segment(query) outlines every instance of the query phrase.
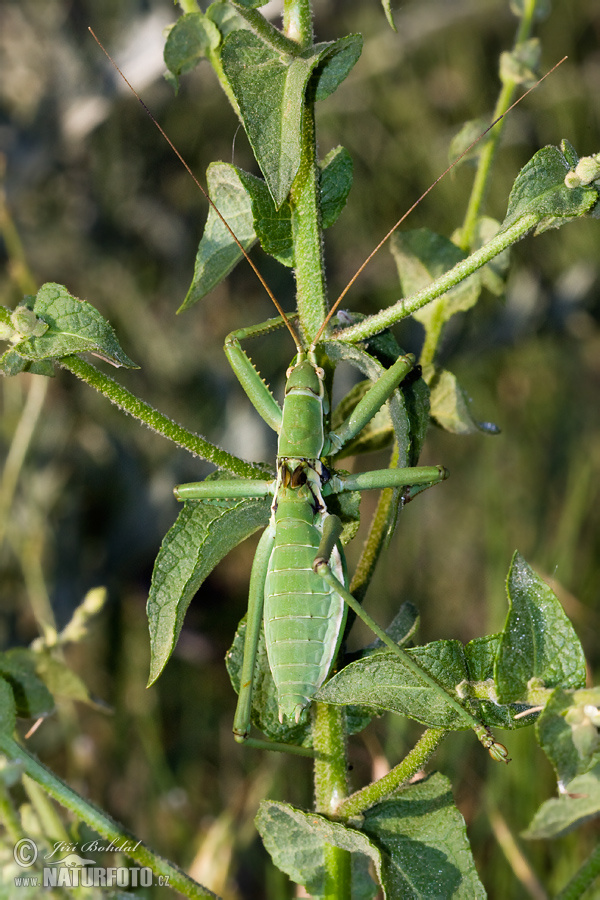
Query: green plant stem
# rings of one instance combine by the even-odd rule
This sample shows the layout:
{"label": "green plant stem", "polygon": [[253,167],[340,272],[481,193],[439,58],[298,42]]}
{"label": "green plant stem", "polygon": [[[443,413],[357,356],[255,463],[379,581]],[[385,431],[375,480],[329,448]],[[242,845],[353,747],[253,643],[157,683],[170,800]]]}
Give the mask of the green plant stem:
{"label": "green plant stem", "polygon": [[[507,119],[502,119],[491,132],[481,152],[471,193],[461,232],[460,246],[466,251],[472,246],[476,228],[485,196],[493,163],[505,125]],[[537,0],[526,0],[514,43],[513,52],[524,42],[529,38],[532,28]],[[492,117],[492,122],[505,114],[512,102],[518,82],[511,80],[503,83]]]}
{"label": "green plant stem", "polygon": [[22,838],[26,836],[22,828],[19,816],[12,801],[6,784],[4,780],[0,778],[0,820],[5,829],[9,839],[15,843]]}
{"label": "green plant stem", "polygon": [[[394,489],[388,488],[381,491],[373,518],[349,587],[350,592],[358,602],[362,602],[365,596],[387,536],[393,504],[394,494]],[[394,468],[398,465],[399,455],[398,445],[395,443],[389,467]]]}
{"label": "green plant stem", "polygon": [[240,477],[259,478],[272,477],[272,472],[230,454],[183,427],[159,412],[90,364],[77,356],[69,356],[60,359],[60,365],[92,387],[117,406],[143,423],[157,433],[167,438],[190,452]]}
{"label": "green plant stem", "polygon": [[234,2],[235,9],[239,15],[247,21],[253,31],[267,44],[277,52],[283,52],[289,54],[296,55],[299,51],[298,42],[283,34],[268,21],[264,17],[258,10],[245,8],[239,5]]}
{"label": "green plant stem", "polygon": [[11,760],[19,763],[26,774],[58,802],[80,819],[84,821],[104,839],[122,847],[123,854],[140,865],[150,867],[156,875],[168,876],[170,886],[188,898],[214,898],[218,896],[193,880],[181,870],[169,863],[150,849],[106,814],[78,794],[7,734],[0,734],[0,750]]}
{"label": "green plant stem", "polygon": [[13,436],[0,481],[0,544],[3,541],[10,518],[9,513],[18,481],[31,440],[43,406],[47,391],[49,381],[45,376],[30,376],[26,401],[23,407],[18,424]]}
{"label": "green plant stem", "polygon": [[283,29],[286,36],[304,48],[308,47],[314,40],[312,24],[312,12],[310,0],[284,0]]}
{"label": "green plant stem", "polygon": [[67,830],[59,815],[58,811],[51,801],[46,791],[30,775],[24,774],[22,778],[24,788],[29,798],[41,826],[42,832],[51,843],[60,842],[68,843],[70,838]]}
{"label": "green plant stem", "polygon": [[314,123],[314,105],[307,101],[303,116],[302,131],[302,148],[301,163],[290,193],[295,264],[297,308],[305,339],[310,343],[320,328],[326,313],[325,286],[322,253],[321,218],[318,185],[319,174],[316,159],[316,149]]}
{"label": "green plant stem", "polygon": [[337,814],[340,818],[349,819],[363,814],[366,810],[388,797],[392,793],[408,782],[418,772],[422,769],[435,751],[446,734],[446,730],[441,728],[428,728],[421,736],[418,742],[405,758],[386,775],[377,781],[354,793],[338,807]]}
{"label": "green plant stem", "polygon": [[600,846],[597,846],[575,875],[556,897],[556,900],[578,900],[591,885],[600,874]]}
{"label": "green plant stem", "polygon": [[187,14],[201,11],[197,0],[178,0],[178,3],[183,13]]}
{"label": "green plant stem", "polygon": [[[325,815],[337,817],[337,810],[348,794],[347,775],[347,764],[345,740],[345,717],[343,709],[330,705],[316,702],[314,706],[313,717],[313,736],[314,748],[317,754],[314,771],[315,791],[315,811]],[[331,845],[325,845],[324,863],[326,872],[326,886],[322,896],[328,900],[349,900],[351,893],[351,854],[347,851]]]}
{"label": "green plant stem", "polygon": [[542,216],[538,213],[531,213],[524,216],[490,240],[487,244],[445,273],[429,285],[407,298],[403,298],[396,303],[380,312],[334,334],[335,339],[353,343],[365,340],[407,317],[441,295],[476,271],[504,250],[523,237],[539,223]]}

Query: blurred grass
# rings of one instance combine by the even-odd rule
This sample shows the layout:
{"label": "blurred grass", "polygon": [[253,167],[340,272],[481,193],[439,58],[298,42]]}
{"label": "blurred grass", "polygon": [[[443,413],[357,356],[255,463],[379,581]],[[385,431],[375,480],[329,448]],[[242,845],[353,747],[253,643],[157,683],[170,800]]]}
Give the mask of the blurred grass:
{"label": "blurred grass", "polygon": [[[222,661],[244,607],[253,546],[249,541],[226,560],[192,604],[177,652],[155,689],[145,691],[149,649],[144,608],[154,555],[176,512],[171,485],[203,476],[208,469],[126,418],[61,372],[52,382],[17,494],[2,557],[0,633],[4,644],[27,643],[36,635],[36,593],[48,592],[57,621],[63,625],[90,585],[107,584],[111,601],[89,644],[74,649],[72,663],[114,712],[81,709],[47,721],[31,742],[41,758],[157,848],[230,897],[286,897],[285,881],[270,873],[251,821],[260,796],[283,797],[301,806],[311,803],[310,765],[238,748],[230,734],[235,700]],[[86,29],[89,23],[113,52],[129,47],[141,67],[132,80],[196,172],[218,157],[252,169],[246,142],[206,67],[186,79],[176,100],[160,78],[160,26],[176,15],[167,1],[106,3],[25,0],[0,5],[0,151],[7,159],[7,197],[36,281],[60,281],[106,314],[141,371],[119,375],[127,386],[172,416],[232,450],[270,456],[274,445],[248,408],[221,351],[223,337],[232,329],[270,316],[269,304],[243,266],[201,307],[176,318],[190,278],[206,204],[134,99],[123,93]],[[580,222],[516,246],[506,301],[487,298],[448,333],[441,354],[473,399],[474,415],[500,424],[501,436],[457,438],[432,430],[425,459],[447,465],[452,479],[410,505],[368,597],[381,622],[388,620],[400,596],[420,606],[423,638],[470,638],[501,627],[505,614],[504,580],[514,548],[555,584],[598,679],[600,656],[598,468],[600,464],[598,393],[600,377],[598,222]],[[389,31],[377,2],[315,3],[319,40],[361,30],[367,38],[362,59],[345,84],[319,111],[320,155],[342,142],[355,160],[355,183],[347,208],[325,242],[333,297],[383,233],[445,167],[448,143],[465,119],[487,114],[496,99],[498,54],[511,46],[516,24],[504,0],[408,2],[397,12],[398,36]],[[489,196],[488,212],[502,219],[510,186],[519,169],[540,146],[568,138],[582,156],[600,150],[600,16],[593,0],[557,5],[539,28],[544,71],[566,53],[570,60],[511,115]],[[553,775],[528,730],[505,738],[514,762],[507,768],[493,765],[470,736],[453,736],[435,761],[453,780],[457,801],[468,822],[480,871],[491,898],[532,896],[520,885],[493,835],[489,812],[499,813],[517,836],[539,804],[554,791]],[[549,893],[560,887],[590,850],[595,832],[590,827],[557,842],[523,847]],[[472,173],[465,165],[442,182],[413,215],[409,227],[425,225],[449,235],[462,221]],[[415,732],[410,724],[385,718],[352,751],[357,783],[381,751],[393,765]],[[383,251],[347,298],[350,308],[370,312],[398,297],[393,264]],[[252,347],[266,380],[279,386],[291,351],[284,336]],[[27,378],[3,383],[2,442],[7,448],[24,402]],[[290,309],[293,284],[267,260],[260,260],[271,287]],[[0,276],[4,306],[19,299],[8,267]],[[401,345],[417,350],[420,334],[410,326],[399,332]]]}

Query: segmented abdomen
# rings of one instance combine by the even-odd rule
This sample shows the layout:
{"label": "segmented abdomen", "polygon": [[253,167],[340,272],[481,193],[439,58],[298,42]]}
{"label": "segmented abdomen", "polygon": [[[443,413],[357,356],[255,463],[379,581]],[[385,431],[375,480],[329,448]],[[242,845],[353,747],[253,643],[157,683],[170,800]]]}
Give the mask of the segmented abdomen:
{"label": "segmented abdomen", "polygon": [[[323,515],[314,515],[310,505],[306,503],[280,503],[276,515],[275,544],[271,555],[265,587],[264,621],[267,650],[271,671],[277,688],[280,713],[297,720],[329,673],[338,651],[346,615],[346,608],[342,598],[318,576],[312,568],[321,538],[320,524]],[[338,578],[343,582],[343,574],[340,556],[336,549],[330,564]]]}

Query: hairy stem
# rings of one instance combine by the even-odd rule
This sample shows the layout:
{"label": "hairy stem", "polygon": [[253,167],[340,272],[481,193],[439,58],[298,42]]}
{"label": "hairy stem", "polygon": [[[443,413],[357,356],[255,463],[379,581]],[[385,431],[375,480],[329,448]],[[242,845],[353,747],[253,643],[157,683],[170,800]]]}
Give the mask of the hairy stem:
{"label": "hairy stem", "polygon": [[498,234],[483,247],[460,262],[429,285],[407,298],[403,298],[396,303],[380,312],[336,333],[334,337],[339,340],[355,343],[371,337],[410,315],[441,295],[476,271],[504,250],[523,237],[537,225],[541,217],[537,212],[526,215]]}
{"label": "hairy stem", "polygon": [[338,807],[337,816],[347,819],[363,814],[367,809],[380,802],[409,781],[421,770],[438,747],[447,732],[441,728],[428,728],[422,735],[416,745],[407,755],[403,761],[396,766],[385,776],[353,794]]}
{"label": "hairy stem", "polygon": [[215,898],[215,894],[194,881],[181,870],[169,863],[150,849],[110,817],[78,794],[7,734],[0,734],[0,749],[9,759],[19,763],[27,775],[58,802],[109,842],[123,848],[122,853],[142,866],[149,867],[157,874],[168,877],[170,885],[188,898]]}
{"label": "hairy stem", "polygon": [[167,438],[190,452],[240,477],[260,478],[273,476],[268,470],[247,462],[222,450],[198,435],[194,434],[156,410],[93,366],[77,356],[71,356],[60,359],[60,365],[102,394],[117,406],[143,423],[157,433]]}
{"label": "hairy stem", "polygon": [[[340,803],[346,798],[348,792],[347,777],[347,764],[345,740],[345,715],[343,709],[330,705],[316,702],[314,706],[313,721],[313,732],[314,748],[317,753],[315,761],[315,812],[336,817]],[[324,862],[326,873],[326,885],[323,895],[326,900],[349,900],[351,893],[351,854],[347,851],[331,845],[325,845]]]}
{"label": "hairy stem", "polygon": [[[494,160],[507,119],[503,118],[492,130],[480,154],[476,173],[465,217],[461,231],[460,245],[465,252],[472,246],[477,224],[485,197]],[[530,37],[537,0],[526,0],[514,44],[513,52]],[[492,117],[492,122],[503,116],[512,104],[518,82],[512,80],[508,80],[503,83]]]}

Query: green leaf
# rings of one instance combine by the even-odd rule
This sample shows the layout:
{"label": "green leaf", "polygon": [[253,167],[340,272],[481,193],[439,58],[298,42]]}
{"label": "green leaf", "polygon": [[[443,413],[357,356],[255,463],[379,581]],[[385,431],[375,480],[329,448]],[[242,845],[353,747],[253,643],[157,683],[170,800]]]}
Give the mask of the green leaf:
{"label": "green leaf", "polygon": [[317,58],[310,59],[285,57],[252,32],[236,31],[228,35],[222,46],[221,57],[224,71],[237,101],[244,127],[257,161],[262,171],[276,206],[281,206],[287,196],[300,164],[301,152],[301,128],[305,88],[313,68],[318,62]]}
{"label": "green leaf", "polygon": [[472,417],[466,395],[453,374],[447,370],[439,370],[435,374],[433,379],[430,383],[430,392],[431,416],[438,425],[450,433],[466,435],[479,432],[490,433],[499,433],[499,429],[490,423],[477,421]]}
{"label": "green leaf", "polygon": [[314,813],[306,813],[290,805],[271,801],[262,801],[255,822],[264,844],[277,867],[288,875],[291,880],[304,886],[311,896],[316,899],[324,897],[327,881],[324,859],[324,846],[328,844],[352,852],[352,900],[371,900],[377,895],[377,889],[367,871],[369,860],[374,864],[376,871],[381,870],[382,862],[380,852],[367,836],[358,831]]}
{"label": "green leaf", "polygon": [[397,29],[393,17],[393,13],[391,7],[391,0],[381,0],[385,15],[388,22],[393,31],[397,31]]}
{"label": "green leaf", "polygon": [[405,787],[392,798],[366,811],[361,829],[379,849],[381,856],[381,880],[385,898],[408,900],[431,900],[435,898],[473,900],[487,897],[477,873],[467,837],[464,819],[455,807],[448,779],[437,772],[417,783]]}
{"label": "green leaf", "polygon": [[242,170],[237,170],[241,181],[250,197],[253,216],[254,228],[264,251],[272,256],[287,267],[293,267],[295,263],[292,230],[292,217],[290,205],[286,200],[277,210],[267,186],[264,181]]}
{"label": "green leaf", "polygon": [[46,652],[36,652],[35,657],[36,672],[46,685],[52,696],[86,703],[92,705],[96,704],[83,680],[61,659]]}
{"label": "green leaf", "polygon": [[490,125],[489,119],[478,118],[466,121],[451,141],[448,150],[448,161],[459,166],[467,162],[472,163],[478,159],[490,136],[480,137]]}
{"label": "green leaf", "polygon": [[14,695],[12,687],[4,678],[0,677],[0,731],[11,736],[16,726],[16,708]]}
{"label": "green leaf", "polygon": [[55,359],[87,351],[117,367],[137,368],[120,347],[113,329],[93,306],[71,295],[63,285],[48,283],[41,287],[36,296],[27,300],[28,309],[46,326],[42,334],[36,333],[15,344],[14,351],[20,356],[31,361],[37,361]]}
{"label": "green leaf", "polygon": [[503,83],[520,84],[527,89],[535,85],[539,77],[538,71],[541,53],[541,45],[538,37],[521,42],[511,51],[503,51],[500,56],[500,78]]}
{"label": "green leaf", "polygon": [[7,376],[13,376],[25,372],[42,375],[49,377],[54,377],[54,369],[52,363],[46,360],[36,361],[32,361],[21,356],[14,350],[7,350],[0,358],[0,374]]}
{"label": "green leaf", "polygon": [[530,726],[535,720],[536,713],[527,715],[530,705],[526,703],[503,704],[499,702],[494,676],[495,661],[500,647],[501,635],[490,635],[475,639],[467,644],[464,649],[466,665],[469,673],[469,681],[459,686],[459,693],[463,700],[468,700],[468,707],[473,714],[488,727],[497,727],[513,730]]}
{"label": "green leaf", "polygon": [[534,233],[539,234],[546,230],[559,227],[575,217],[581,216],[591,209],[598,200],[598,190],[593,186],[588,185],[570,188],[565,185],[565,178],[570,169],[569,160],[563,151],[554,146],[548,146],[538,151],[520,172],[513,186],[509,199],[507,213],[500,230],[505,230],[524,216],[534,213],[541,218]]}
{"label": "green leaf", "polygon": [[[264,630],[261,625],[261,630],[253,679],[251,721],[271,740],[301,746],[312,747],[312,732],[310,722],[305,715],[298,724],[285,716],[283,722],[279,722],[279,707],[277,691],[270,669],[264,636]],[[239,624],[233,643],[225,658],[226,667],[235,691],[239,693],[241,672],[243,661],[246,626],[245,616]]]}
{"label": "green leaf", "polygon": [[594,769],[576,777],[566,784],[560,797],[551,799],[542,804],[534,816],[532,821],[522,836],[527,839],[545,839],[562,837],[581,825],[600,816],[600,763]]}
{"label": "green leaf", "polygon": [[[187,295],[178,312],[185,310],[201,299],[226,277],[243,256],[242,252],[222,220],[211,205],[203,234],[197,252],[193,279]],[[247,252],[256,240],[251,199],[237,169],[233,166],[223,163],[212,163],[207,170],[207,187],[209,195]]]}
{"label": "green leaf", "polygon": [[337,705],[359,704],[389,711],[412,718],[428,726],[446,728],[450,730],[461,730],[469,727],[454,708],[447,703],[445,693],[449,693],[456,699],[460,699],[457,686],[469,680],[462,645],[457,641],[437,641],[425,646],[406,651],[428,674],[434,677],[440,686],[437,690],[429,684],[423,681],[397,656],[390,651],[373,654],[348,665],[321,687],[316,696],[320,700]]}
{"label": "green leaf", "polygon": [[440,686],[439,690],[424,682],[398,657],[389,651],[378,651],[346,666],[322,687],[317,695],[318,699],[338,705],[361,705],[379,711],[386,710],[415,719],[428,726],[459,730],[470,727],[447,702],[446,693],[460,702],[464,708],[486,726],[516,729],[530,725],[533,719],[521,716],[531,706],[526,702],[504,704],[500,702],[494,680],[494,663],[500,647],[500,636],[489,636],[472,642],[465,647],[457,641],[438,641],[406,651]]}
{"label": "green leaf", "polygon": [[148,683],[152,684],[160,675],[176,644],[188,606],[203,582],[217,564],[238,544],[268,522],[270,511],[270,499],[266,498],[261,500],[188,501],[164,539],[155,563],[147,609],[151,642],[151,669]]}
{"label": "green leaf", "polygon": [[[396,232],[390,240],[390,248],[395,260],[403,293],[406,297],[425,287],[465,258],[464,253],[446,237],[437,234],[426,228],[405,232]],[[414,318],[422,323],[427,330],[437,329],[457,312],[468,310],[476,303],[480,293],[481,281],[479,274],[475,273],[438,298],[429,303],[413,314]]]}
{"label": "green leaf", "polygon": [[211,53],[217,49],[221,41],[221,33],[213,21],[207,16],[200,12],[195,12],[183,15],[174,25],[167,36],[164,51],[164,60],[168,69],[175,77],[177,81],[181,75],[193,69],[201,59],[207,58]]}
{"label": "green leaf", "polygon": [[287,56],[276,50],[251,31],[238,30],[230,33],[223,42],[221,56],[224,71],[235,97],[246,133],[277,209],[281,207],[289,192],[300,165],[302,124],[306,87],[313,71],[320,65],[316,88],[317,99],[327,96],[346,75],[360,54],[360,37],[352,35],[334,43],[318,44],[296,57]]}
{"label": "green leaf", "polygon": [[565,690],[559,687],[551,695],[536,725],[538,741],[552,764],[561,783],[565,783],[582,774],[600,763],[600,687],[573,691]]}
{"label": "green leaf", "polygon": [[320,187],[322,227],[326,229],[334,224],[346,203],[353,182],[353,166],[352,159],[348,151],[343,146],[338,146],[330,151],[321,164]]}
{"label": "green leaf", "polygon": [[361,55],[363,43],[363,37],[359,34],[351,34],[331,43],[325,43],[314,45],[319,57],[319,64],[315,74],[316,83],[315,100],[319,101],[323,100],[335,91],[339,85],[347,76]]}
{"label": "green leaf", "polygon": [[37,718],[48,715],[54,711],[54,699],[44,683],[36,672],[37,654],[26,648],[15,648],[0,654],[0,675],[4,681],[9,683],[13,691],[17,716],[25,718]]}
{"label": "green leaf", "polygon": [[[533,19],[536,20],[543,20],[551,13],[551,0],[536,0]],[[530,10],[528,0],[510,0],[510,8],[512,13],[522,19],[526,14],[529,18]]]}
{"label": "green leaf", "polygon": [[533,571],[519,554],[515,552],[507,578],[507,592],[510,608],[502,636],[496,664],[495,678],[501,702],[544,702],[548,691],[559,686],[576,689],[584,686],[586,677],[585,661],[581,645],[573,628],[554,593]]}

